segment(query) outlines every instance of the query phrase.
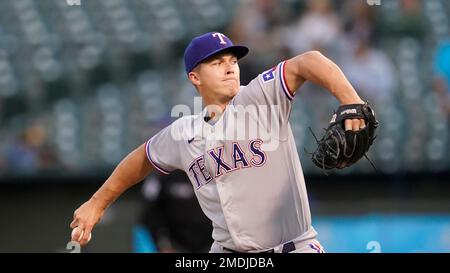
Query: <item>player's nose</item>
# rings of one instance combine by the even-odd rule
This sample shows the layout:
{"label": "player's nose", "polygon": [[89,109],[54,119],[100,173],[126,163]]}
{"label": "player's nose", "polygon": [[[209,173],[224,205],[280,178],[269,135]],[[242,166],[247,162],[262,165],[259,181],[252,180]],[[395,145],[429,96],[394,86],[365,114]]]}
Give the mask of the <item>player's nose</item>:
{"label": "player's nose", "polygon": [[234,75],[238,72],[237,71],[236,67],[231,64],[228,64],[226,67],[226,75]]}
{"label": "player's nose", "polygon": [[235,73],[235,71],[234,70],[230,68],[231,69],[227,69],[226,72],[227,77],[229,75],[234,75]]}

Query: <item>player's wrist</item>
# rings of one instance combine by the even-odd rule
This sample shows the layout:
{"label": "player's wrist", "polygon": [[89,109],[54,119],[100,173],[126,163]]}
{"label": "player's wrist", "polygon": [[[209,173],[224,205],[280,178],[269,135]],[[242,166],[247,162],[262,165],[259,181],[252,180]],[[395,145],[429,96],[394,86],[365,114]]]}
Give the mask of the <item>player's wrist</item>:
{"label": "player's wrist", "polygon": [[90,198],[90,202],[91,202],[93,206],[101,210],[105,210],[115,199],[115,198],[105,196],[99,192],[97,192]]}
{"label": "player's wrist", "polygon": [[340,103],[340,105],[359,104],[363,104],[365,103],[361,98],[357,92],[351,86],[349,87],[343,87],[339,89],[341,91],[333,92],[334,95]]}
{"label": "player's wrist", "polygon": [[344,99],[340,100],[340,105],[358,104],[365,104],[365,103],[362,99],[358,97],[359,98]]}

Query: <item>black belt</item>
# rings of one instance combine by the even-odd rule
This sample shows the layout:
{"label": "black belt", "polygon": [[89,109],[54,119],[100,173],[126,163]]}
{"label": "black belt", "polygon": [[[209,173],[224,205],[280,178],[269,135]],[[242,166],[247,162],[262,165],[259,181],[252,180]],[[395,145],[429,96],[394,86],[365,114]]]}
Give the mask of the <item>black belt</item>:
{"label": "black belt", "polygon": [[[288,253],[293,251],[296,250],[295,244],[291,241],[284,244],[283,245],[282,252],[280,253]],[[268,250],[256,252],[253,253],[275,253],[275,249],[273,248]],[[233,253],[249,253],[247,252],[243,252],[237,251],[223,247],[223,249],[229,251]]]}

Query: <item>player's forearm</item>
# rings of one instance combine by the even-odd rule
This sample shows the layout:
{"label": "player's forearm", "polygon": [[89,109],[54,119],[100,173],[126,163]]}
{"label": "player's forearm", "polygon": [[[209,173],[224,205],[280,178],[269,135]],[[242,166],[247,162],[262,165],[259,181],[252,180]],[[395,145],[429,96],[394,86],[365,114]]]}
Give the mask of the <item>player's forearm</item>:
{"label": "player's forearm", "polygon": [[298,56],[299,72],[300,76],[307,80],[311,81],[325,88],[338,99],[341,104],[363,103],[363,102],[340,68],[332,61],[317,51],[312,51]]}
{"label": "player's forearm", "polygon": [[152,169],[151,165],[146,157],[145,149],[145,145],[143,144],[132,152],[120,162],[116,168],[105,182],[96,193],[92,196],[92,200],[96,202],[100,207],[104,209],[117,199],[122,193],[132,186],[141,181],[149,174]]}

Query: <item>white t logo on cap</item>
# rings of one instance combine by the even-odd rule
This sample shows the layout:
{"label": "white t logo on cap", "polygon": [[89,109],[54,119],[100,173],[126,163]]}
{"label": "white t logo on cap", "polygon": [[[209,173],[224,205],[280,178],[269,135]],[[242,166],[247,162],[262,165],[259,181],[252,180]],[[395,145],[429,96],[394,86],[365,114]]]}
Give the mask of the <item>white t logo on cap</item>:
{"label": "white t logo on cap", "polygon": [[215,33],[211,35],[214,37],[218,37],[220,40],[220,44],[226,44],[225,39],[224,41],[224,37],[226,37],[224,34],[220,33]]}

